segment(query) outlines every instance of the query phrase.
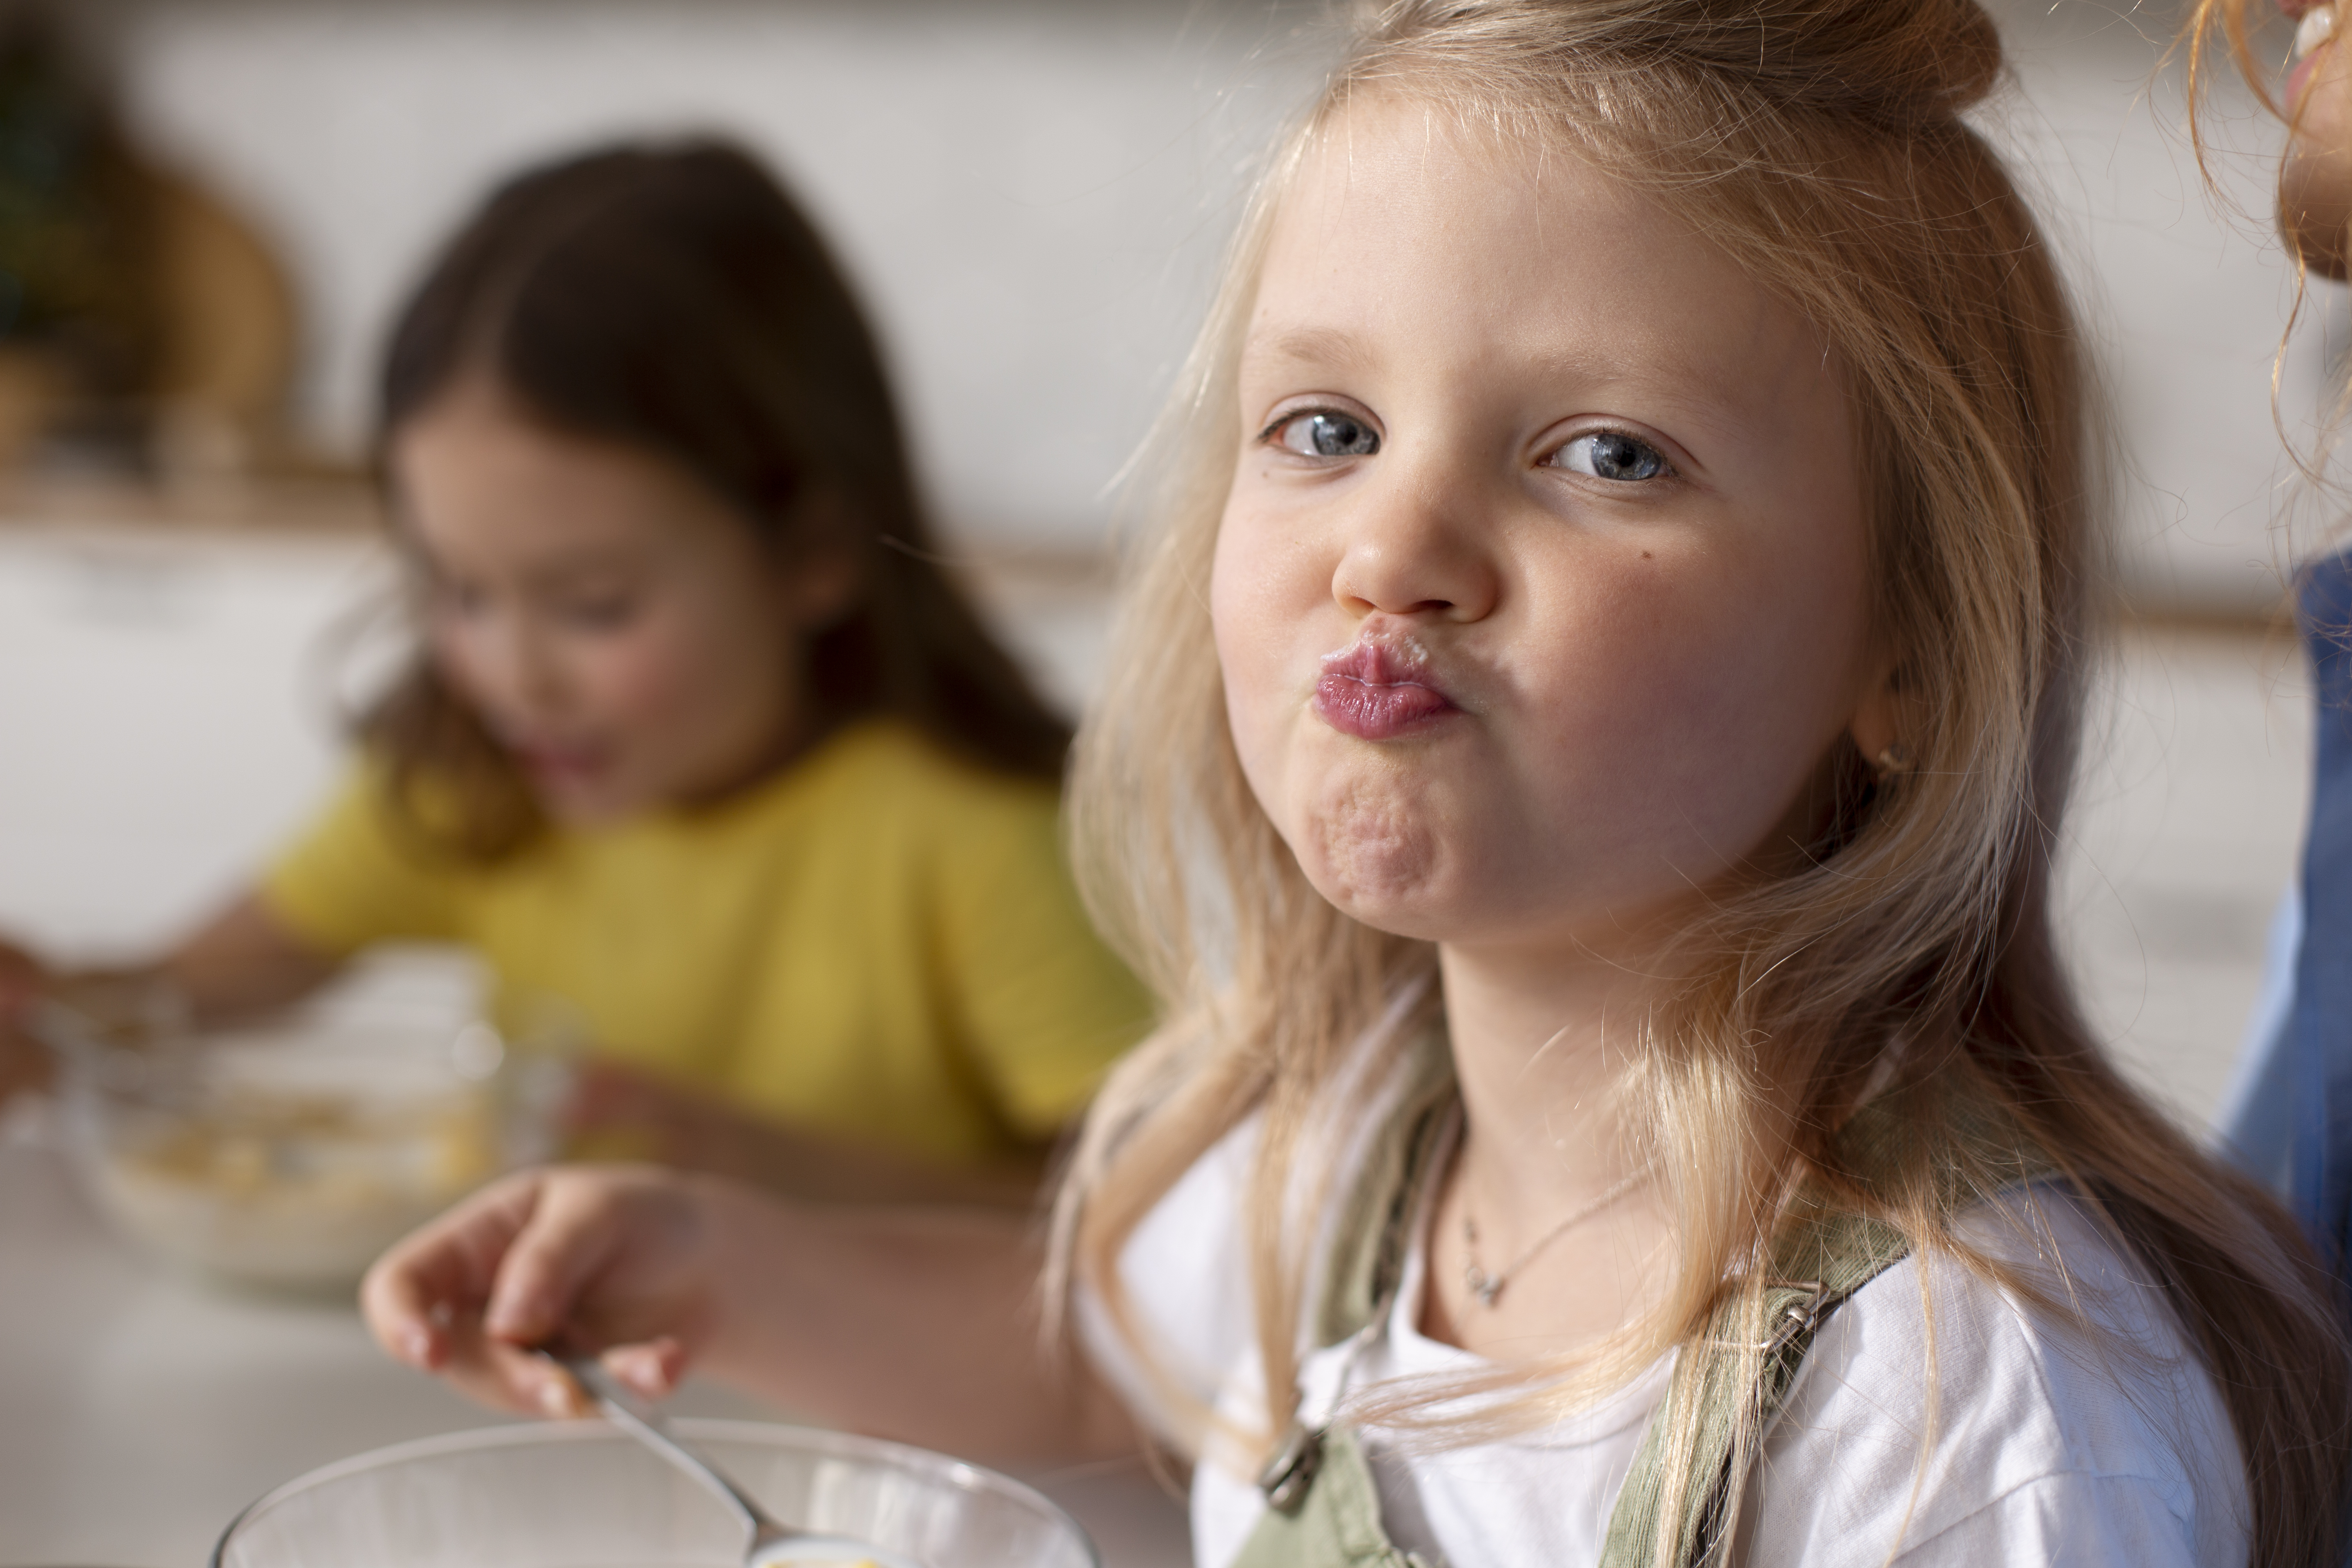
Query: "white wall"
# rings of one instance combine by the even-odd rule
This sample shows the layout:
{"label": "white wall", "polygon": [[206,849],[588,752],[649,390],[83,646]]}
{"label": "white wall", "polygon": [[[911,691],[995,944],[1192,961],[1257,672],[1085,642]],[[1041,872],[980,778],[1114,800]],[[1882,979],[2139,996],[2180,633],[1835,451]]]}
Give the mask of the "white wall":
{"label": "white wall", "polygon": [[340,623],[388,581],[380,554],[363,539],[168,534],[13,525],[0,532],[0,933],[80,961],[133,957],[172,939],[244,884],[274,845],[311,808],[331,775],[336,712],[323,648]]}

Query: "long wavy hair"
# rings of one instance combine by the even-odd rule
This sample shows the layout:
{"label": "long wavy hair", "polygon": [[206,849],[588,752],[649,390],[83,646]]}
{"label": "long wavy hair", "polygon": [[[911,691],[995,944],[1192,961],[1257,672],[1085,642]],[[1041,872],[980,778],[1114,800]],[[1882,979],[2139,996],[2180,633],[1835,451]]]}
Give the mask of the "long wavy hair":
{"label": "long wavy hair", "polygon": [[[486,375],[534,416],[568,434],[625,444],[670,459],[727,502],[782,561],[808,541],[814,496],[827,498],[825,545],[850,551],[858,586],[851,607],[803,648],[821,724],[879,713],[897,716],[950,752],[997,771],[1059,783],[1070,734],[993,637],[935,553],[880,353],[845,273],[773,175],[745,153],[719,142],[603,148],[523,173],[496,190],[445,249],[403,311],[383,363],[376,467],[396,518],[401,500],[383,457],[399,429],[463,378]],[[415,841],[472,861],[495,861],[530,844],[545,826],[526,780],[431,658],[422,653],[361,720],[362,739],[383,767],[394,817]]]}
{"label": "long wavy hair", "polygon": [[[1568,151],[1674,211],[1825,334],[1848,374],[1863,452],[1877,630],[1898,654],[1915,765],[1885,783],[1841,740],[1832,825],[1804,862],[1727,891],[1678,942],[1648,1017],[1627,1101],[1665,1174],[1676,1248],[1662,1299],[1600,1346],[1545,1368],[1496,1371],[1523,1423],[1556,1416],[1695,1339],[1727,1300],[1758,1300],[1766,1247],[1792,1190],[1806,1180],[1990,1280],[2064,1310],[2066,1288],[2006,1266],[1955,1230],[1955,1213],[2042,1165],[2056,1169],[2160,1283],[2228,1407],[2245,1463],[2256,1563],[2330,1563],[2346,1477],[2352,1369],[2326,1279],[2289,1217],[2261,1186],[2215,1162],[2120,1076],[2079,1013],[2052,935],[2050,877],[2095,659],[2107,456],[2095,380],[2047,242],[1998,156],[1963,118],[2001,76],[1998,34],[1974,0],[1399,0],[1363,8],[1326,89],[1275,150],[1236,238],[1225,279],[1153,443],[1167,454],[1105,694],[1078,740],[1072,801],[1082,879],[1100,921],[1162,996],[1164,1025],[1118,1068],[1094,1110],[1057,1206],[1053,1289],[1088,1290],[1152,1365],[1114,1265],[1129,1234],[1187,1167],[1245,1118],[1261,1120],[1245,1227],[1269,1403],[1263,1443],[1289,1415],[1319,1203],[1313,1130],[1381,1075],[1343,1070],[1393,1000],[1434,981],[1434,950],[1355,922],[1317,894],[1247,788],[1229,732],[1203,588],[1236,450],[1235,364],[1273,220],[1305,156],[1361,96],[1407,95],[1479,134]],[[1864,1176],[1845,1164],[1833,1135],[1871,1086],[1894,1079],[1914,1113],[1895,1169]],[[2013,1136],[1990,1146],[1925,1108],[1957,1097],[1991,1109]],[[1759,1436],[1750,1421],[1734,1455],[1742,1479]],[[1696,1411],[1669,1449],[1690,1453]]]}

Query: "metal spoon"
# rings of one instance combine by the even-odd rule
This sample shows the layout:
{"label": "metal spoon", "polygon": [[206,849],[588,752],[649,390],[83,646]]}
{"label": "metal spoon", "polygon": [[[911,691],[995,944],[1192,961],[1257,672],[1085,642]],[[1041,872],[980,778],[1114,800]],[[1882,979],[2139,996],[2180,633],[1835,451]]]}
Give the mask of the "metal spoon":
{"label": "metal spoon", "polygon": [[743,1560],[745,1568],[795,1568],[799,1565],[866,1563],[877,1568],[923,1568],[905,1556],[857,1539],[800,1531],[779,1523],[709,1458],[671,1433],[662,1416],[644,1405],[593,1358],[540,1352],[562,1368],[596,1404],[608,1418],[718,1497],[741,1521],[748,1536]]}

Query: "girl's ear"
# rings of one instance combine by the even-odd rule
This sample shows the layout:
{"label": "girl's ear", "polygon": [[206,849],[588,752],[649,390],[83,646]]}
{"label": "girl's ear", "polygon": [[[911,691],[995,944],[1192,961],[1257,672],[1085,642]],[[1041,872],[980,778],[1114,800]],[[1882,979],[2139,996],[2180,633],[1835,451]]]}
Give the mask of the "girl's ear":
{"label": "girl's ear", "polygon": [[863,584],[863,568],[853,544],[844,500],[829,489],[811,495],[799,504],[788,543],[782,547],[775,581],[786,622],[803,633],[814,633],[839,622],[854,609]]}
{"label": "girl's ear", "polygon": [[1848,732],[1858,752],[1874,767],[1901,769],[1907,762],[1888,762],[1888,758],[1915,758],[1919,749],[1918,717],[1906,665],[1894,654],[1881,655],[1854,710]]}
{"label": "girl's ear", "polygon": [[863,574],[858,560],[846,543],[828,540],[796,552],[793,563],[780,574],[778,586],[789,623],[804,633],[815,633],[844,619],[856,605]]}

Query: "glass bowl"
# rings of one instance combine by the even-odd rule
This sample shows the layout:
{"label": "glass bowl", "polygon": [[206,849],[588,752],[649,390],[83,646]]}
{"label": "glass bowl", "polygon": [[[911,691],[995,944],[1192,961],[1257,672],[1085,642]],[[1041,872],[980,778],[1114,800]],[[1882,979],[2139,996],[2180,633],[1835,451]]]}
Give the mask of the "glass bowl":
{"label": "glass bowl", "polygon": [[204,1274],[257,1287],[318,1291],[348,1289],[384,1247],[492,1175],[554,1152],[552,1131],[567,1071],[560,1052],[516,1049],[460,987],[420,984],[413,960],[406,973],[376,963],[308,1005],[238,1028],[194,1029],[168,994],[151,984],[89,988],[42,1005],[33,1026],[59,1058],[58,1092],[65,1142],[88,1193],[116,1229],[147,1250]]}
{"label": "glass bowl", "polygon": [[[716,1498],[624,1433],[601,1421],[494,1427],[393,1447],[323,1468],[262,1498],[231,1524],[212,1554],[211,1568],[740,1568],[744,1546],[740,1527]],[[823,1431],[740,1421],[678,1419],[673,1425],[778,1518],[793,1526],[868,1541],[929,1568],[1101,1568],[1085,1531],[1057,1506],[1030,1488],[992,1471],[909,1447]]]}

